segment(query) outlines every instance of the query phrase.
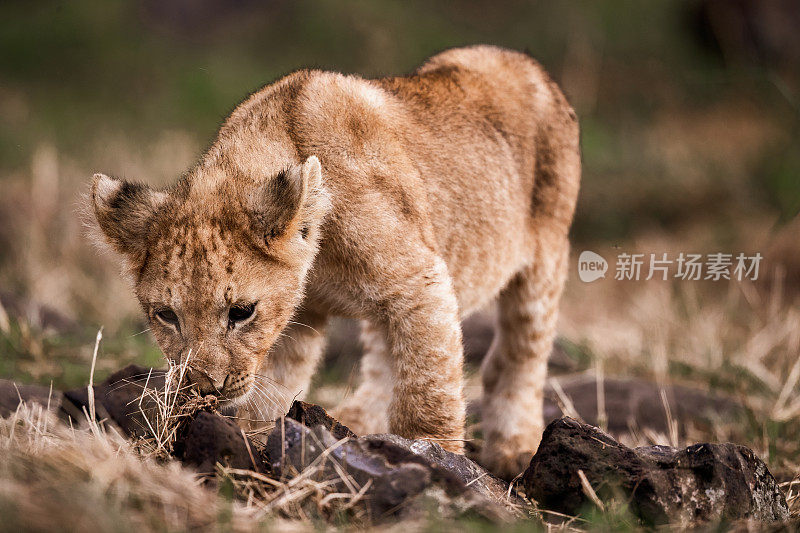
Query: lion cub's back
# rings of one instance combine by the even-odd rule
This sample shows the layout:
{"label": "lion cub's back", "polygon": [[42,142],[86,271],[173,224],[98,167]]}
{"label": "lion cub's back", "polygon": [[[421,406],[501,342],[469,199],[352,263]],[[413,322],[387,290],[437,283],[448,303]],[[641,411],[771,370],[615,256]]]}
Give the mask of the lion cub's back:
{"label": "lion cub's back", "polygon": [[498,291],[516,271],[531,260],[537,236],[532,210],[536,162],[540,140],[553,126],[562,122],[552,116],[571,112],[566,100],[539,64],[524,54],[491,46],[476,46],[449,50],[432,57],[410,76],[380,80],[382,85],[402,101],[415,120],[408,145],[425,184],[432,226],[454,281],[463,310],[479,306]]}
{"label": "lion cub's back", "polygon": [[538,62],[524,53],[489,45],[478,45],[467,47],[450,49],[429,58],[414,74],[421,76],[431,76],[451,74],[468,102],[480,103],[479,112],[501,115],[502,123],[494,123],[499,129],[506,128],[523,135],[538,126],[536,122],[550,112],[569,106],[557,86]]}

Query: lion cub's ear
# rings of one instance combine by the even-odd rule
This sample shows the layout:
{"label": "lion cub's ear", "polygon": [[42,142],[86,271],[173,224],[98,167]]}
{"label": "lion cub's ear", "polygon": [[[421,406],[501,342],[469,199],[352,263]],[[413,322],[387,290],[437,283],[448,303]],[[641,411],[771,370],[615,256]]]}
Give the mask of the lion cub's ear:
{"label": "lion cub's ear", "polygon": [[302,164],[287,169],[268,179],[250,195],[249,206],[255,222],[256,230],[267,242],[297,231],[306,236],[310,229],[316,228],[324,217],[330,206],[327,194],[324,188],[320,162],[316,156],[311,156]]}
{"label": "lion cub's ear", "polygon": [[152,190],[144,185],[121,180],[101,174],[94,174],[91,193],[92,205],[95,218],[107,242],[118,252],[128,256],[130,260],[135,261],[143,257],[146,250],[146,236],[151,223],[157,211],[168,198],[167,193]]}

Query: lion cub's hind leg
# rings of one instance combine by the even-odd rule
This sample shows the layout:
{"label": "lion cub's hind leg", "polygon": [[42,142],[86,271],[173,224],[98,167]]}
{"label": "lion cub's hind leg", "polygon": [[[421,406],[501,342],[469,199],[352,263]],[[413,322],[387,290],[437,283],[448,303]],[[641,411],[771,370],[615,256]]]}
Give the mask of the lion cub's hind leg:
{"label": "lion cub's hind leg", "polygon": [[355,392],[346,398],[336,412],[336,416],[341,422],[349,427],[358,435],[385,433],[389,431],[388,408],[391,401],[394,381],[386,340],[386,332],[364,320],[361,325],[361,341],[364,352],[360,365],[360,383]]}
{"label": "lion cub's hind leg", "polygon": [[481,425],[485,441],[481,455],[482,463],[499,476],[509,479],[523,471],[538,446],[543,429],[543,392],[547,371],[547,364],[555,335],[558,307],[566,273],[568,246],[566,239],[541,246],[534,262],[516,274],[499,296],[497,328],[492,346],[482,365],[483,396]]}

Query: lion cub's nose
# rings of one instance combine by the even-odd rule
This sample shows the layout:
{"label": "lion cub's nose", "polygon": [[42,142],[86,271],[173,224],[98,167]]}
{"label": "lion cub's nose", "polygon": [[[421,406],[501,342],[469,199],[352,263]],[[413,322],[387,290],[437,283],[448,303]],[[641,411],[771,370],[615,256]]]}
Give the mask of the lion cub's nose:
{"label": "lion cub's nose", "polygon": [[189,380],[199,389],[200,393],[204,395],[209,394],[220,394],[224,389],[226,385],[230,380],[230,376],[223,372],[207,372],[191,369],[188,373]]}

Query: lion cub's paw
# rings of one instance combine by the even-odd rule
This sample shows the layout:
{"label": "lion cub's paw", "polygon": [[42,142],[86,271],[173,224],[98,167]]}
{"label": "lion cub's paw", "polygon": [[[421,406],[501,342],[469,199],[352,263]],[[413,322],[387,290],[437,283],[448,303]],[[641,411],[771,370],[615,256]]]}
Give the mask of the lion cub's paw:
{"label": "lion cub's paw", "polygon": [[358,436],[388,432],[388,423],[387,414],[380,412],[375,412],[361,406],[352,404],[346,404],[334,410],[334,417],[350,429]]}
{"label": "lion cub's paw", "polygon": [[497,477],[509,481],[523,472],[528,466],[536,450],[518,451],[520,450],[493,450],[484,448],[481,454],[481,464]]}

